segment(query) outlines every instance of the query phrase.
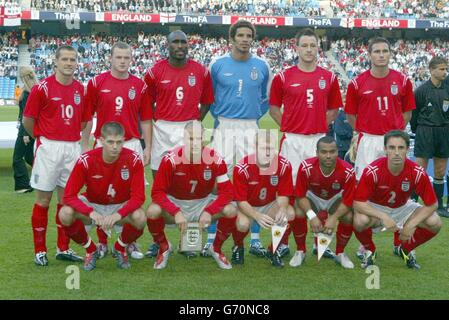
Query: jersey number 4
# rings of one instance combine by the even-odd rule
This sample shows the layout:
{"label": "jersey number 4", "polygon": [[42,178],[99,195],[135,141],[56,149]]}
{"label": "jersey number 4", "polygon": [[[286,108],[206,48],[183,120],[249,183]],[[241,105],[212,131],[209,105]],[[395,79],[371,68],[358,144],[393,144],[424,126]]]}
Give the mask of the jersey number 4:
{"label": "jersey number 4", "polygon": [[111,197],[112,198],[114,198],[116,194],[116,191],[114,189],[112,184],[109,184],[107,195]]}

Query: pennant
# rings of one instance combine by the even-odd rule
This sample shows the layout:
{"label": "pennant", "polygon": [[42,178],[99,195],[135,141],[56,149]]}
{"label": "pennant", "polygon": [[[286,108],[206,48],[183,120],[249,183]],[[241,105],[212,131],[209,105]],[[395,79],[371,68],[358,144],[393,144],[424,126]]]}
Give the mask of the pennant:
{"label": "pennant", "polygon": [[287,225],[283,226],[274,225],[272,228],[272,237],[273,253],[275,252],[285,232],[287,228]]}
{"label": "pennant", "polygon": [[317,237],[318,261],[320,260],[325,251],[329,246],[332,240],[333,236],[333,234],[330,235],[322,233],[318,233]]}

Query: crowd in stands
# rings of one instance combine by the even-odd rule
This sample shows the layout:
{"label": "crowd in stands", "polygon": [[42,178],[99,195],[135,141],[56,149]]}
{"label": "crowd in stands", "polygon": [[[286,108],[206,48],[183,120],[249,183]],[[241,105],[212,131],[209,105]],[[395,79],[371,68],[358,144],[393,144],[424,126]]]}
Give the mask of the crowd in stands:
{"label": "crowd in stands", "polygon": [[196,13],[214,15],[226,15],[230,14],[243,15],[308,16],[321,16],[321,11],[318,0],[223,0],[129,0],[31,0],[31,7],[40,10],[55,10],[71,12],[84,11],[93,11],[97,12],[114,11],[123,11],[145,13],[157,13],[161,12],[182,13]]}
{"label": "crowd in stands", "polygon": [[[130,44],[133,48],[133,54],[134,62],[130,70],[132,74],[142,77],[146,70],[158,60],[167,56],[166,42],[165,35],[151,35],[140,33],[135,37],[119,37],[102,34],[91,36],[85,36],[73,35],[69,37],[54,37],[46,35],[33,35],[29,42],[29,47],[31,54],[31,62],[40,80],[52,73],[52,62],[56,48],[62,44],[69,44],[75,47],[80,54],[78,77],[82,82],[86,82],[95,75],[109,68],[108,61],[112,44],[120,40]],[[296,56],[293,42],[289,39],[271,39],[265,38],[254,44],[254,54],[267,59],[274,75],[286,67],[296,63]],[[189,35],[190,57],[205,65],[209,65],[213,57],[222,55],[230,51],[228,41],[224,38],[210,38],[198,35]],[[319,60],[319,64],[326,68],[334,67],[321,51]]]}
{"label": "crowd in stands", "polygon": [[352,0],[334,0],[330,2],[335,17],[351,17],[358,18],[371,17],[414,18],[449,18],[449,1],[443,0],[364,0],[360,1]]}
{"label": "crowd in stands", "polygon": [[20,0],[0,0],[0,7],[6,7],[4,8],[13,7],[17,7],[19,4]]}
{"label": "crowd in stands", "polygon": [[8,77],[12,79],[17,79],[18,61],[18,45],[17,32],[2,32],[0,35],[0,77]]}
{"label": "crowd in stands", "polygon": [[[433,56],[440,55],[449,58],[449,41],[436,40],[428,40],[410,41],[398,40],[392,43],[392,51],[390,67],[403,72],[411,78],[416,86],[429,78],[428,67],[428,63]],[[345,70],[350,79],[370,67],[369,66],[367,46],[366,42],[359,41],[354,39],[350,40],[341,39],[332,43],[331,47],[340,64]]]}
{"label": "crowd in stands", "polygon": [[[173,13],[194,13],[213,15],[227,15],[231,14],[238,15],[299,16],[325,16],[361,18],[365,17],[420,18],[449,18],[449,1],[439,0],[367,0],[360,1],[352,0],[329,0],[330,11],[325,13],[318,0],[31,0],[31,7],[40,10],[54,10],[70,12],[88,11],[101,12],[108,11],[150,13],[168,12]],[[18,0],[0,0],[0,1],[13,2]]]}

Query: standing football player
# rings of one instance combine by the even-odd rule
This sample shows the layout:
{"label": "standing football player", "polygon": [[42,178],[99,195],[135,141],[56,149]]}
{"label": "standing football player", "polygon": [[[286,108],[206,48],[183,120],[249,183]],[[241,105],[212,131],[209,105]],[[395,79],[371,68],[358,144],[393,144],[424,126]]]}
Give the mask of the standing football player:
{"label": "standing football player", "polygon": [[90,119],[84,103],[84,86],[73,77],[77,66],[77,52],[72,46],[62,45],[55,52],[55,73],[33,87],[28,99],[23,116],[23,124],[27,132],[36,139],[35,148],[35,158],[31,176],[31,187],[36,190],[36,200],[32,213],[32,223],[35,253],[35,264],[39,266],[48,266],[46,235],[48,220],[48,212],[54,189],[57,191],[58,200],[56,217],[57,231],[57,249],[56,258],[61,260],[76,261],[83,261],[69,246],[70,239],[65,233],[60,222],[58,213],[62,206],[62,200],[65,186],[74,165],[80,154],[80,133]]}

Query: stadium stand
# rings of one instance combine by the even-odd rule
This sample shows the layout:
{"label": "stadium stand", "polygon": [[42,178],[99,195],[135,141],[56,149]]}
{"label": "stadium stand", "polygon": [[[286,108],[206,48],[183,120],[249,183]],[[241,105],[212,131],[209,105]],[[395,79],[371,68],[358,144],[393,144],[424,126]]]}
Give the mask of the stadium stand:
{"label": "stadium stand", "polygon": [[14,99],[14,91],[17,78],[18,62],[18,47],[17,32],[1,32],[0,35],[0,99]]}
{"label": "stadium stand", "polygon": [[[390,64],[391,68],[402,71],[412,79],[415,86],[419,86],[421,83],[429,78],[428,67],[428,63],[433,56],[439,55],[449,57],[449,41],[445,41],[438,39],[428,40],[410,41],[398,40],[392,43],[392,50],[393,52]],[[359,40],[352,39],[350,40],[341,39],[332,43],[331,46],[333,54],[346,72],[349,78],[352,78],[368,68],[369,66],[367,47],[366,43]]]}
{"label": "stadium stand", "polygon": [[366,0],[362,1],[346,0],[335,0],[330,2],[331,6],[335,17],[345,17],[364,18],[368,17],[415,18],[449,18],[449,2],[441,0],[424,0],[420,1],[414,0]]}
{"label": "stadium stand", "polygon": [[233,14],[253,15],[296,16],[321,16],[321,11],[318,0],[308,0],[304,1],[296,0],[254,0],[250,1],[239,0],[235,1],[227,0],[223,1],[215,0],[210,1],[206,0],[195,1],[191,0],[113,0],[109,1],[99,0],[31,0],[31,7],[40,10],[57,10],[69,12],[90,11],[98,12],[111,11],[122,11],[146,13],[171,12],[174,13],[194,13],[218,15]]}

